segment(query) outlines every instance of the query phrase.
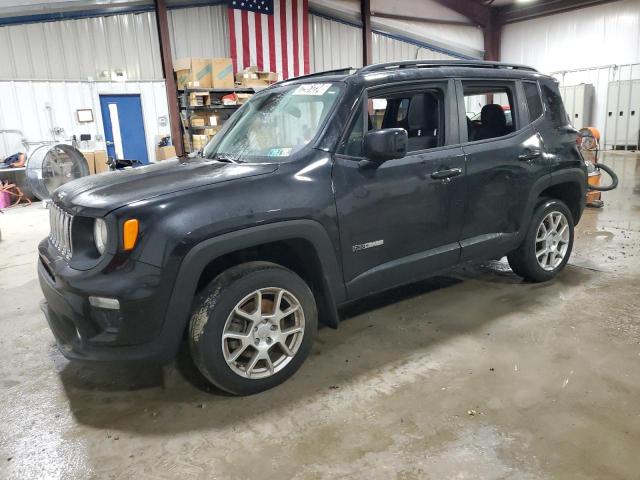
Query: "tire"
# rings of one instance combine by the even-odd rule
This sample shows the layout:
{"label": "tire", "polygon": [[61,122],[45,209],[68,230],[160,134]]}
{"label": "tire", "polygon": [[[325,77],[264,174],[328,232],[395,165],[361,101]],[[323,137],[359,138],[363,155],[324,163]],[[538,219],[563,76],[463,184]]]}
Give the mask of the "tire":
{"label": "tire", "polygon": [[[571,254],[574,238],[574,223],[572,215],[565,203],[556,199],[546,199],[535,209],[527,232],[521,245],[507,256],[510,267],[518,275],[531,282],[544,282],[552,279],[564,268]],[[559,229],[563,231],[566,225],[566,234],[557,235]],[[559,224],[557,230],[553,223],[557,220]],[[547,235],[554,229],[556,234]],[[549,240],[539,240],[547,236]],[[548,254],[541,253],[546,249]]]}
{"label": "tire", "polygon": [[317,309],[313,294],[307,284],[295,273],[277,264],[266,262],[248,262],[231,268],[218,275],[199,295],[194,305],[189,327],[189,344],[192,357],[197,369],[216,387],[235,395],[251,395],[271,388],[283,382],[296,372],[309,354],[317,329]]}

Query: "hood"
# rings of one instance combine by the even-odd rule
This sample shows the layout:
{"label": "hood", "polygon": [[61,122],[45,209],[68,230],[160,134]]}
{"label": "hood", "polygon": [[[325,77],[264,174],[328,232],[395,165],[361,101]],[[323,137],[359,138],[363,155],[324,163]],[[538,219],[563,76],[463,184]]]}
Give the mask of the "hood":
{"label": "hood", "polygon": [[52,200],[77,214],[81,212],[91,215],[104,215],[113,210],[134,202],[151,199],[158,196],[241,178],[274,172],[278,168],[278,164],[234,164],[199,158],[167,160],[147,166],[84,177],[65,184],[53,193]]}

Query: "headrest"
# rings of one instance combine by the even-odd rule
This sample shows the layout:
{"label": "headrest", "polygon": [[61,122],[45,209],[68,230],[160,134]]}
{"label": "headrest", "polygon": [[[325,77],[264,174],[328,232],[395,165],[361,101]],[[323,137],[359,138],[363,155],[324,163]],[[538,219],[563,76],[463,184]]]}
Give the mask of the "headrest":
{"label": "headrest", "polygon": [[487,104],[482,108],[481,113],[481,122],[483,126],[488,126],[504,128],[506,127],[506,116],[503,109],[501,105],[495,104]]}
{"label": "headrest", "polygon": [[436,128],[438,112],[437,107],[437,100],[433,95],[427,94],[420,94],[413,97],[409,106],[408,117],[409,129],[414,130],[420,129],[427,130]]}

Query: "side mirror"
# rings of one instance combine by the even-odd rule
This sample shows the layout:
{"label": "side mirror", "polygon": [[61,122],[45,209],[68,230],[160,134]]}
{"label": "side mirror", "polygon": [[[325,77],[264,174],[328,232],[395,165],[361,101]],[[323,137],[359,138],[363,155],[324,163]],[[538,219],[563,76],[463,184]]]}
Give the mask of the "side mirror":
{"label": "side mirror", "polygon": [[367,132],[364,138],[365,157],[370,161],[379,164],[385,161],[404,157],[407,151],[408,137],[407,131],[402,128],[388,128]]}

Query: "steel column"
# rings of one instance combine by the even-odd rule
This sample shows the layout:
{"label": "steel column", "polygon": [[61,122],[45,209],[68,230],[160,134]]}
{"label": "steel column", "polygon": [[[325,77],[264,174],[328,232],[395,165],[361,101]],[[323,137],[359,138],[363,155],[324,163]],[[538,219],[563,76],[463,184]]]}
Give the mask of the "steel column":
{"label": "steel column", "polygon": [[484,48],[485,50],[484,59],[490,61],[500,61],[500,49],[502,25],[498,21],[497,13],[493,8],[489,12],[488,20],[487,24],[483,26]]}
{"label": "steel column", "polygon": [[361,17],[363,28],[362,27],[363,43],[363,65],[365,66],[372,63],[372,41],[371,18],[370,0],[361,0],[360,4],[361,8]]}
{"label": "steel column", "polygon": [[178,156],[184,156],[184,147],[178,103],[177,87],[175,82],[171,52],[167,11],[165,0],[154,0],[155,6],[156,19],[158,30],[160,51],[167,96],[172,141]]}

